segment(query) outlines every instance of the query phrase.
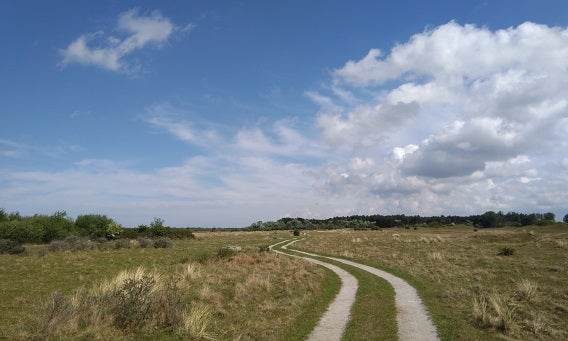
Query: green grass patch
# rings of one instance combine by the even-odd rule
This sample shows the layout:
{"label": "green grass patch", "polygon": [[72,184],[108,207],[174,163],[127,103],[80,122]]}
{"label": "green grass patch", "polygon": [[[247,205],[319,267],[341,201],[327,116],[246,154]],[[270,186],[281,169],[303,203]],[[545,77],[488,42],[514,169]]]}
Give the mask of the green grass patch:
{"label": "green grass patch", "polygon": [[313,298],[312,302],[306,304],[307,308],[303,312],[288,328],[289,332],[286,333],[277,339],[284,341],[289,340],[306,340],[308,336],[315,327],[327,309],[329,305],[337,295],[341,287],[341,280],[334,272],[326,268],[322,268],[326,271],[326,276],[322,284],[321,291]]}

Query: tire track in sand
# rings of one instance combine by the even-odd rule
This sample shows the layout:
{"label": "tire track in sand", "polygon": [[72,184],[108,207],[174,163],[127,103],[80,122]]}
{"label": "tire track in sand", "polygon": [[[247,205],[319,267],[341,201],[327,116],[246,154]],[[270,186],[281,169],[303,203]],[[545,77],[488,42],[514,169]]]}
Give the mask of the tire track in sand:
{"label": "tire track in sand", "polygon": [[276,250],[272,250],[273,247],[284,243],[289,242],[281,247],[287,250],[287,246],[295,242],[287,240],[268,247],[274,252],[288,256],[301,258],[311,262],[325,267],[335,272],[340,277],[342,284],[341,289],[320,320],[307,339],[313,341],[340,341],[346,326],[349,321],[351,308],[355,300],[356,293],[358,288],[358,281],[354,276],[337,266],[308,257],[299,256],[293,255]]}
{"label": "tire track in sand", "polygon": [[[292,249],[287,249],[307,256],[325,258],[359,268],[386,280],[391,284],[395,291],[395,303],[397,310],[397,322],[399,339],[405,341],[417,340],[426,341],[435,341],[439,340],[437,330],[418,294],[415,288],[402,279],[389,273],[370,266],[339,258],[324,256]],[[286,248],[299,240],[294,240],[281,248]]]}

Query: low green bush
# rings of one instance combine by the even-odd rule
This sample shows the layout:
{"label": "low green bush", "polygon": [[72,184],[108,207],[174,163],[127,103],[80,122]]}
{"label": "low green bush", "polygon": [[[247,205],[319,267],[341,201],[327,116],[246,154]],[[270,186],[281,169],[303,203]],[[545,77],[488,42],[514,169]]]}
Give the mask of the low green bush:
{"label": "low green bush", "polygon": [[219,248],[217,252],[217,256],[220,258],[226,258],[234,256],[236,253],[236,251],[228,247],[221,247],[223,248]]}

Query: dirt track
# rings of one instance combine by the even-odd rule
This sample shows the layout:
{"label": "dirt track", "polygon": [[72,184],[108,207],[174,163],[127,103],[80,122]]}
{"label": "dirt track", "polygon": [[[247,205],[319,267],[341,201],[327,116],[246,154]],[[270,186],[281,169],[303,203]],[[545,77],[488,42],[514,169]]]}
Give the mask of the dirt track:
{"label": "dirt track", "polygon": [[[312,261],[316,261],[312,257],[319,257],[328,259],[359,268],[388,281],[393,287],[395,291],[395,302],[397,310],[397,322],[399,339],[404,341],[411,340],[422,340],[426,341],[435,340],[439,340],[437,331],[422,302],[416,291],[412,286],[402,279],[384,271],[362,264],[351,261],[333,257],[327,257],[291,249],[289,250],[306,256],[300,257]],[[328,267],[331,265],[317,260],[315,263]],[[284,249],[296,242],[297,240],[290,242],[282,247]],[[353,302],[347,307],[343,307],[343,310],[349,312]],[[309,338],[312,340],[331,340],[330,338],[316,339]],[[357,288],[357,283],[355,279],[355,291]],[[344,282],[342,289],[347,285]],[[338,341],[341,338],[333,338]],[[332,304],[336,304],[335,300]],[[345,302],[342,304],[349,304]],[[320,325],[318,324],[317,330]]]}
{"label": "dirt track", "polygon": [[[289,256],[299,257],[311,262],[328,268],[336,273],[340,278],[342,282],[341,289],[308,338],[311,341],[331,341],[340,340],[344,332],[346,326],[350,318],[350,311],[355,299],[356,294],[358,287],[357,279],[346,271],[334,265],[323,262],[312,258],[299,256],[290,255],[276,250],[272,251]],[[285,250],[292,242],[281,247]]]}

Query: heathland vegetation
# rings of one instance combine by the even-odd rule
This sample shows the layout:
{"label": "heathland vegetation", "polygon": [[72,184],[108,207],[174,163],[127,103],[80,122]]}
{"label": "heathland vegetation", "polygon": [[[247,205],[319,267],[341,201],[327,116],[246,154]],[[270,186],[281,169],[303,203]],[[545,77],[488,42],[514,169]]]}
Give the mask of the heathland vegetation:
{"label": "heathland vegetation", "polygon": [[[524,214],[493,212],[471,217],[365,216],[338,217],[324,220],[284,218],[274,222],[258,222],[247,227],[226,232],[215,229],[173,228],[157,217],[147,225],[125,229],[106,215],[88,214],[72,219],[63,212],[25,217],[0,210],[0,339],[92,339],[252,339],[301,340],[309,333],[339,288],[339,280],[326,270],[306,262],[269,253],[267,246],[295,236],[304,239],[294,245],[307,251],[353,259],[397,274],[416,287],[433,317],[442,339],[568,339],[568,288],[568,226],[554,221],[554,214]],[[392,289],[387,284],[347,267],[359,279],[360,289],[352,313],[354,317],[347,327],[346,339],[387,338],[395,333]]]}

